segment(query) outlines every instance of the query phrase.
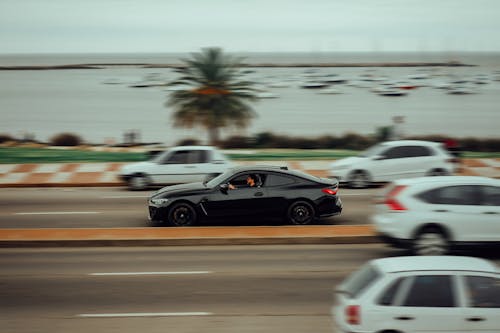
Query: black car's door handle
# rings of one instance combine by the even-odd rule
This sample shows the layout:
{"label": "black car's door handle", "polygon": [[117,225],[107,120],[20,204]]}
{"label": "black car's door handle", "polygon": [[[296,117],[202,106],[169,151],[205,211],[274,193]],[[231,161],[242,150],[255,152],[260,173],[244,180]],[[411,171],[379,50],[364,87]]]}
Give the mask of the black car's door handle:
{"label": "black car's door handle", "polygon": [[414,317],[406,316],[402,316],[398,317],[395,317],[395,319],[400,320],[411,320],[415,319]]}
{"label": "black car's door handle", "polygon": [[475,322],[483,321],[487,320],[485,318],[481,317],[470,317],[465,319],[468,321]]}
{"label": "black car's door handle", "polygon": [[257,197],[263,196],[263,192],[257,192],[253,195]]}

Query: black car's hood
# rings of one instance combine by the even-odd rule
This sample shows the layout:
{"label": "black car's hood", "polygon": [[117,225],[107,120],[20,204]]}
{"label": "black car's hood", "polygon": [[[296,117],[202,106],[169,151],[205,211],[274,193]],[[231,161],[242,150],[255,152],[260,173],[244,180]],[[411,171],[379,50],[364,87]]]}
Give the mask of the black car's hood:
{"label": "black car's hood", "polygon": [[210,191],[210,188],[207,188],[203,183],[200,182],[196,183],[192,183],[167,186],[161,189],[152,195],[152,198],[168,198],[173,196],[184,195],[197,194]]}

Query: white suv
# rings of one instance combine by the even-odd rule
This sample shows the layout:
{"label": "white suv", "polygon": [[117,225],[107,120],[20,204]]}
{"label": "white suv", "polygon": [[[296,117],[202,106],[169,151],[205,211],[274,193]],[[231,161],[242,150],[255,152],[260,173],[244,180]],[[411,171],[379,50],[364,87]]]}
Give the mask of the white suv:
{"label": "white suv", "polygon": [[341,183],[345,183],[354,188],[362,188],[377,182],[389,182],[397,179],[427,176],[446,175],[450,175],[454,173],[458,164],[458,160],[447,151],[441,143],[436,142],[413,140],[400,140],[380,143],[372,147],[355,157],[350,157],[338,160],[332,163],[330,167],[330,177],[337,178]]}
{"label": "white suv", "polygon": [[336,304],[331,308],[337,332],[394,333],[424,332],[428,333],[461,332],[478,332],[487,333],[500,332],[500,272],[496,266],[487,260],[469,257],[447,256],[427,256],[423,257],[397,257],[372,260],[351,275],[336,288]]}
{"label": "white suv", "polygon": [[447,252],[454,246],[486,244],[500,246],[500,180],[484,177],[460,176],[448,176],[446,177],[425,177],[395,181],[387,186],[376,199],[376,210],[372,218],[376,230],[383,240],[392,245],[400,247],[410,248],[417,254],[443,254]]}
{"label": "white suv", "polygon": [[144,189],[152,185],[162,185],[183,183],[200,182],[204,180],[207,176],[215,176],[223,173],[228,169],[234,166],[223,154],[214,147],[204,146],[177,146],[169,149],[155,156],[149,161],[134,163],[124,166],[119,173],[120,178],[127,183],[130,189],[135,190]]}

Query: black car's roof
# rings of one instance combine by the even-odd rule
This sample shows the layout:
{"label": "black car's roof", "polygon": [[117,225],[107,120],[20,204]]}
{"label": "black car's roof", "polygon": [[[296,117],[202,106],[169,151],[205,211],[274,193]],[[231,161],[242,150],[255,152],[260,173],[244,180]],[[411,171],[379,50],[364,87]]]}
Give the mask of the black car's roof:
{"label": "black car's roof", "polygon": [[231,169],[234,173],[243,172],[248,172],[277,171],[287,171],[289,167],[285,166],[281,166],[263,165],[254,165],[252,166],[240,166],[231,168]]}
{"label": "black car's roof", "polygon": [[234,174],[242,172],[256,173],[261,172],[275,172],[297,177],[311,181],[317,182],[321,180],[319,178],[301,171],[297,170],[290,169],[286,166],[261,165],[260,165],[255,165],[251,166],[237,166],[228,170]]}

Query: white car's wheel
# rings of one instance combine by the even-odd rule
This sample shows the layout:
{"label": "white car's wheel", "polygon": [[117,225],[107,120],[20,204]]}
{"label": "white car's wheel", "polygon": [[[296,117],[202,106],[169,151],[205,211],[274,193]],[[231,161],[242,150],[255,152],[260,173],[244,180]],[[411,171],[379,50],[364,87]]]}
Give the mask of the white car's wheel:
{"label": "white car's wheel", "polygon": [[353,188],[357,189],[364,188],[368,187],[370,184],[370,178],[367,172],[366,171],[358,170],[359,171],[354,171],[350,174],[348,182],[350,187]]}
{"label": "white car's wheel", "polygon": [[128,181],[128,185],[129,189],[134,190],[143,190],[149,187],[149,179],[144,175],[133,175]]}
{"label": "white car's wheel", "polygon": [[437,229],[433,228],[428,228],[430,229],[425,229],[418,234],[414,241],[413,246],[413,252],[418,255],[442,255],[446,254],[449,250],[449,242],[447,238],[444,233]]}

